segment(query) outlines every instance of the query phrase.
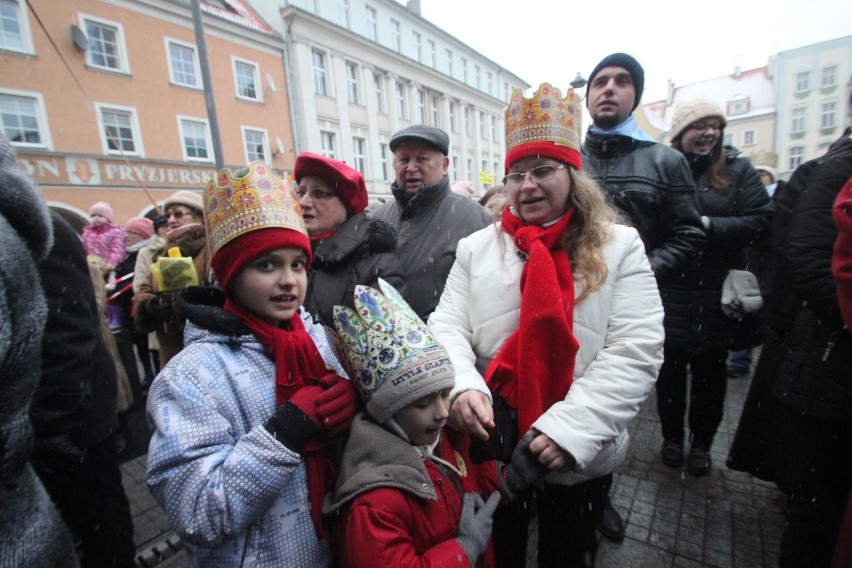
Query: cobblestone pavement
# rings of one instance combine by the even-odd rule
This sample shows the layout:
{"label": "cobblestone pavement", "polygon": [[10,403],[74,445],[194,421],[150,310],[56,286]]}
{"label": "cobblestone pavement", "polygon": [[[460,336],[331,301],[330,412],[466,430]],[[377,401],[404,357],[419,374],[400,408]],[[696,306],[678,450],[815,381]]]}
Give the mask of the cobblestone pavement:
{"label": "cobblestone pavement", "polygon": [[[776,567],[783,522],[780,494],[773,485],[727,469],[724,463],[750,383],[750,377],[729,379],[724,418],[711,450],[713,469],[707,477],[697,477],[687,474],[684,467],[673,469],[662,464],[659,458],[661,440],[655,393],[651,394],[638,416],[629,426],[632,441],[628,458],[617,470],[611,495],[614,504],[626,521],[626,538],[618,543],[602,540],[596,564],[597,568]],[[137,565],[143,567],[177,568],[186,566],[186,556],[164,513],[151,496],[145,484],[145,454],[123,463],[124,482],[133,513],[137,548]],[[526,568],[535,568],[535,531],[533,526],[531,533],[531,554]]]}

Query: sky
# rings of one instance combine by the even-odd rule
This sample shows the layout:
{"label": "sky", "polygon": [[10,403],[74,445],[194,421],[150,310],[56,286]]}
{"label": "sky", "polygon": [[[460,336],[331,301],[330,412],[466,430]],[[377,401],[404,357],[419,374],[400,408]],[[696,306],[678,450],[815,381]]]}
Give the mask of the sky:
{"label": "sky", "polygon": [[578,72],[586,78],[597,63],[608,54],[620,51],[633,55],[644,67],[646,76],[643,102],[665,99],[668,79],[679,85],[685,85],[730,74],[738,64],[744,70],[766,65],[774,53],[852,34],[852,0],[720,0],[693,2],[686,0],[609,1],[583,0],[576,2],[561,0],[488,1],[484,0],[421,0],[421,13],[423,17],[536,88],[541,82],[549,82],[565,91]]}

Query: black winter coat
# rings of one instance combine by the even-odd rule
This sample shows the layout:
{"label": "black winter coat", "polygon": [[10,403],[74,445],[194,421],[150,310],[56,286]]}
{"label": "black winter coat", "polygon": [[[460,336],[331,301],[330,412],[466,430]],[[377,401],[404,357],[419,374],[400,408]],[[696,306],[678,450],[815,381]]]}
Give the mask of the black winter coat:
{"label": "black winter coat", "polygon": [[308,276],[308,286],[304,304],[307,310],[318,317],[323,324],[333,328],[333,306],[344,305],[354,309],[353,291],[356,285],[361,284],[378,289],[378,279],[382,278],[402,293],[404,281],[402,269],[394,251],[397,243],[397,234],[392,225],[378,219],[370,219],[362,212],[352,216],[329,237],[313,244],[313,260]]}
{"label": "black winter coat", "polygon": [[705,245],[706,235],[701,223],[694,183],[683,155],[673,149],[654,142],[638,141],[625,136],[602,136],[588,132],[582,148],[583,171],[607,191],[610,203],[627,216],[643,240],[650,263],[660,285],[664,286],[670,276],[689,266]]}
{"label": "black winter coat", "polygon": [[731,185],[725,195],[708,184],[709,162],[705,157],[691,158],[698,195],[700,214],[709,218],[708,240],[705,250],[691,266],[670,278],[660,293],[666,306],[665,314],[666,345],[696,351],[741,348],[759,343],[760,318],[756,315],[749,315],[740,320],[727,317],[721,308],[722,285],[730,269],[746,269],[746,248],[755,243],[770,228],[773,206],[756,171],[747,159],[739,156],[739,151],[733,148],[726,148],[726,170]]}
{"label": "black winter coat", "polygon": [[[840,190],[852,174],[852,140],[847,132],[846,136],[833,145],[826,155],[816,160],[812,172],[797,170],[786,189],[778,198],[778,218],[773,229],[773,242],[784,254],[777,274],[776,291],[779,301],[773,322],[778,329],[789,333],[789,348],[778,373],[775,385],[775,395],[788,406],[799,412],[830,422],[852,422],[852,338],[841,317],[837,300],[836,285],[830,268],[837,229],[832,218],[832,206]],[[798,180],[808,174],[806,185]]]}

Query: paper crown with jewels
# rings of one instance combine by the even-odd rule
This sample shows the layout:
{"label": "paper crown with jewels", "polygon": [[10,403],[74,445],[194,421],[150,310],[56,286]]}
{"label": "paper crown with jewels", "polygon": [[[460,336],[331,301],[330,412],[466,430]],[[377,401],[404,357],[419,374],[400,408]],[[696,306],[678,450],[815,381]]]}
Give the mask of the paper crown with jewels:
{"label": "paper crown with jewels", "polygon": [[230,241],[246,233],[260,229],[273,228],[289,229],[307,235],[300,204],[291,183],[277,176],[270,166],[262,162],[256,161],[232,173],[228,168],[220,170],[215,180],[209,181],[204,197],[207,228],[211,255]]}
{"label": "paper crown with jewels", "polygon": [[575,93],[573,89],[569,89],[563,99],[560,90],[547,83],[542,83],[531,99],[524,98],[522,89],[515,89],[511,95],[510,104],[505,113],[506,142],[507,150],[505,165],[506,171],[515,161],[532,156],[550,157],[572,165],[578,169],[582,168],[580,153],[582,110],[580,99]]}
{"label": "paper crown with jewels", "polygon": [[335,338],[341,353],[343,366],[364,400],[368,412],[378,423],[384,423],[403,407],[427,395],[454,386],[455,375],[448,354],[398,292],[385,281],[379,279],[380,292],[363,284],[356,286],[354,292],[355,310],[339,305],[334,307]]}

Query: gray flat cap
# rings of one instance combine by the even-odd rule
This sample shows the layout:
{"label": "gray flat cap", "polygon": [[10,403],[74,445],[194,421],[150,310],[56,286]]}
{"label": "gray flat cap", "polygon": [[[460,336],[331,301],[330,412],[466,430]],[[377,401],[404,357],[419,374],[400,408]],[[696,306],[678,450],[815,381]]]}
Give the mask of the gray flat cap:
{"label": "gray flat cap", "polygon": [[392,152],[395,152],[397,147],[404,142],[411,140],[421,141],[431,146],[442,153],[442,155],[447,156],[449,152],[449,137],[447,133],[437,128],[423,124],[419,124],[409,126],[400,130],[393,135],[389,142],[389,146]]}

